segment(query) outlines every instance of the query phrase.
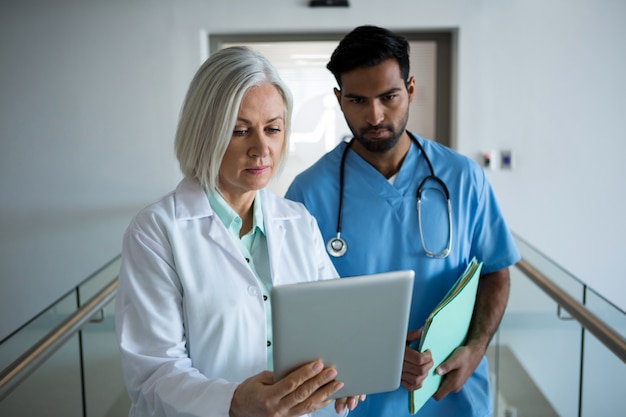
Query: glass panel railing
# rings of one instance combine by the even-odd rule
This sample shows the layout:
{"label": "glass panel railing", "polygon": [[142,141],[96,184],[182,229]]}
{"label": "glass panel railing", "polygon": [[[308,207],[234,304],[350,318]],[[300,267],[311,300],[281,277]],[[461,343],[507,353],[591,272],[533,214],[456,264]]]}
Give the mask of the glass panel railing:
{"label": "glass panel railing", "polygon": [[[626,364],[617,357],[595,337],[589,332],[585,332],[584,355],[583,359],[582,417],[607,416],[625,416],[626,408],[623,404],[626,382]],[[605,299],[589,289],[586,295],[586,307],[600,318],[607,324],[622,335],[626,335],[626,313],[614,306]]]}
{"label": "glass panel railing", "polygon": [[581,328],[575,321],[559,319],[556,303],[545,294],[518,270],[511,269],[511,291],[509,303],[498,334],[498,383],[499,391],[497,410],[508,410],[508,415],[529,416],[577,416],[579,384],[579,369],[581,349]]}
{"label": "glass panel railing", "polygon": [[[83,417],[79,343],[78,336],[74,335],[42,365],[19,385],[5,398],[0,403],[0,416],[12,416],[37,417],[41,416],[60,417]],[[17,359],[66,318],[67,312],[76,310],[76,293],[72,292],[42,314],[0,345],[0,369],[4,369]]]}
{"label": "glass panel railing", "polygon": [[[505,316],[488,352],[494,384],[495,417],[532,416],[590,417],[600,415],[607,417],[623,416],[622,395],[626,380],[626,363],[603,345],[591,332],[587,331],[538,286],[519,266],[511,269],[511,295]],[[113,302],[109,304],[86,325],[21,384],[0,401],[0,416],[97,417],[110,417],[127,415],[130,403],[124,388],[117,344],[115,337]],[[18,332],[0,344],[0,369],[4,369],[115,278],[119,269],[119,259],[116,259]],[[518,243],[523,257],[562,289],[621,335],[626,334],[626,314],[592,291],[520,239]]]}
{"label": "glass panel railing", "polygon": [[[83,353],[85,368],[85,400],[88,417],[114,417],[127,415],[130,408],[130,400],[124,386],[119,350],[115,333],[115,307],[112,301],[88,324],[82,329]],[[94,280],[87,282],[79,288],[81,300],[87,300],[100,290],[107,284],[106,280]],[[116,275],[119,270],[119,263],[111,267]]]}
{"label": "glass panel railing", "polygon": [[[87,417],[113,417],[129,415],[130,401],[124,387],[120,358],[115,331],[114,302],[111,302],[82,329],[82,343],[84,363],[84,377],[86,412]],[[79,287],[80,300],[85,301],[92,297],[104,287],[119,272],[120,262],[118,260],[102,270],[100,274]]]}
{"label": "glass panel railing", "polygon": [[[81,331],[72,335],[23,381],[9,390],[3,390],[3,397],[0,403],[0,416],[41,417],[108,417],[128,415],[129,402],[124,389],[114,327],[113,302],[104,303],[102,313],[97,313],[90,322],[84,325]],[[114,281],[120,266],[118,257],[100,270],[69,294],[20,330],[0,344],[0,370],[5,370],[17,359],[51,333],[61,327],[98,293]]]}
{"label": "glass panel railing", "polygon": [[[511,268],[511,292],[508,306],[499,330],[489,351],[489,358],[494,379],[495,416],[579,416],[583,417],[624,415],[620,397],[626,382],[626,364],[577,322],[519,268]],[[564,292],[622,334],[626,334],[626,314],[587,289],[583,283],[555,264],[519,238],[518,246],[525,262],[529,263],[553,282]]]}

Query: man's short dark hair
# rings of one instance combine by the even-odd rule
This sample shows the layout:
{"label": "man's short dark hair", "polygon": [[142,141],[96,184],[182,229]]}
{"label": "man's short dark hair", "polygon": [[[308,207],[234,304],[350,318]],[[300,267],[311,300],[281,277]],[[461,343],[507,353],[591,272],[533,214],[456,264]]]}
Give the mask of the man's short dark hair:
{"label": "man's short dark hair", "polygon": [[364,25],[356,28],[345,36],[334,51],[326,67],[333,75],[341,89],[341,75],[357,68],[375,66],[388,59],[392,58],[396,59],[399,65],[402,77],[407,83],[409,76],[410,67],[409,58],[409,44],[405,38],[387,29],[370,25]]}

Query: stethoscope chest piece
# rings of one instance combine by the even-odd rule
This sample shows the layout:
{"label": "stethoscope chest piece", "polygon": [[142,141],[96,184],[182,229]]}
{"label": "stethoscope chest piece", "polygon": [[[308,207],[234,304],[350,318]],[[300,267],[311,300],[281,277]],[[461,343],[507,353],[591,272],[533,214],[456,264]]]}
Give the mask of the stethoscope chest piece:
{"label": "stethoscope chest piece", "polygon": [[345,240],[341,238],[340,233],[337,233],[337,236],[330,239],[327,243],[326,247],[329,254],[334,257],[341,257],[346,253],[347,249],[347,244]]}

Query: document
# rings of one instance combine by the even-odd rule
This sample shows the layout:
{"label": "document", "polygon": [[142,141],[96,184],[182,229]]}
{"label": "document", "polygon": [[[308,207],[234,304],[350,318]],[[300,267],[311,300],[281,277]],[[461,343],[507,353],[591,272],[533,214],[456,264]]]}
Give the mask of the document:
{"label": "document", "polygon": [[453,351],[465,342],[473,312],[482,263],[473,258],[464,272],[443,299],[427,318],[417,351],[424,352],[430,349],[434,364],[425,380],[421,388],[409,393],[409,412],[414,415],[437,390],[441,382],[442,376],[436,374],[435,369],[450,356]]}

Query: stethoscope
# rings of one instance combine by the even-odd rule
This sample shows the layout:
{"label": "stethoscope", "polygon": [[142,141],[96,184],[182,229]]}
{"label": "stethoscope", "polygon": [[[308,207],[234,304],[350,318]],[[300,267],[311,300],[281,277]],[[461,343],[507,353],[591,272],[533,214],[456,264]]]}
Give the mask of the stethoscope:
{"label": "stethoscope", "polygon": [[[433,167],[421,144],[410,132],[407,132],[413,142],[417,145],[429,167],[430,174],[422,180],[417,189],[417,202],[418,226],[421,244],[425,252],[428,257],[441,259],[445,258],[450,254],[452,242],[452,218],[450,198],[449,192],[447,187],[441,179],[435,175]],[[422,224],[421,206],[422,202],[422,194],[425,184],[429,181],[433,181],[439,184],[440,188],[434,188],[443,194],[447,202],[448,226],[448,239],[447,246],[439,252],[430,251],[426,246],[423,233]],[[339,198],[337,228],[336,236],[332,238],[328,241],[326,246],[329,254],[334,257],[341,257],[346,253],[348,245],[346,241],[341,236],[342,211],[344,190],[345,162],[346,157],[354,139],[352,139],[347,145],[343,152],[340,167],[340,179]]]}

